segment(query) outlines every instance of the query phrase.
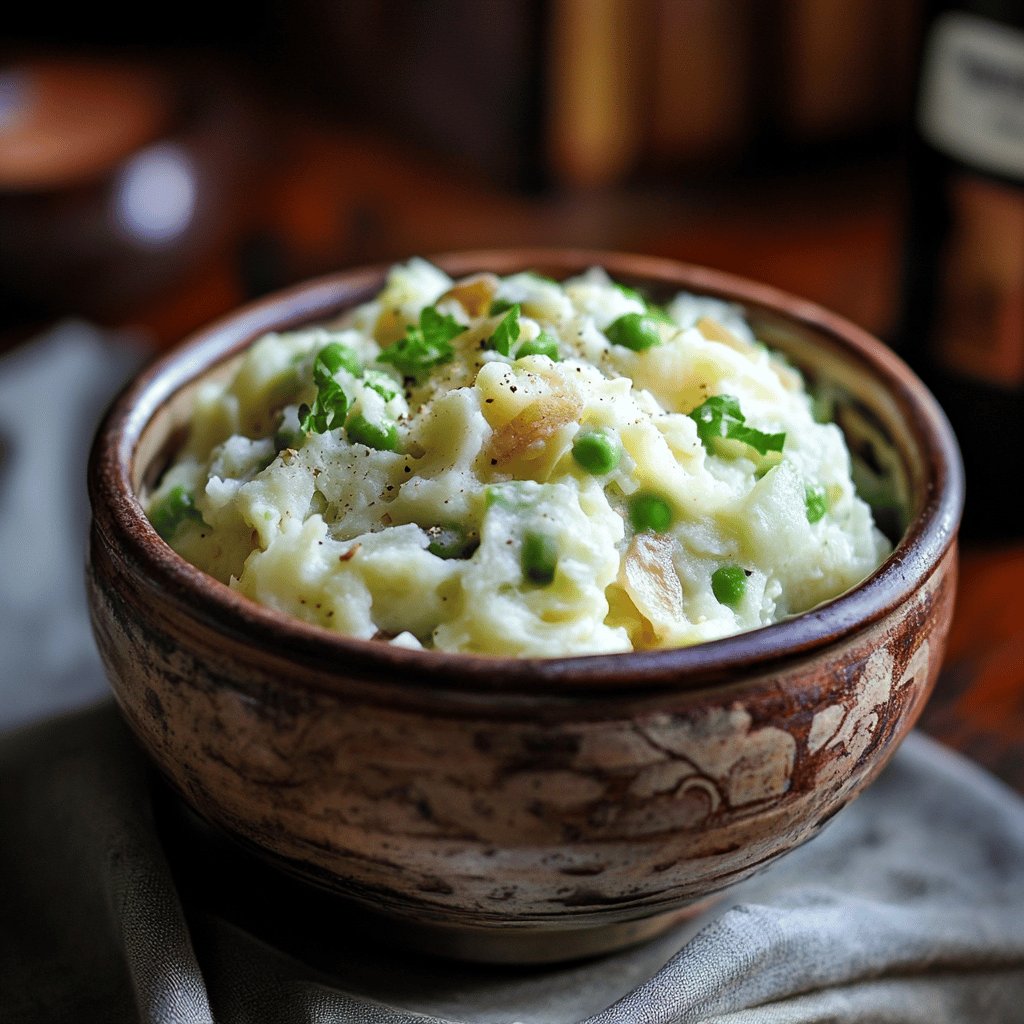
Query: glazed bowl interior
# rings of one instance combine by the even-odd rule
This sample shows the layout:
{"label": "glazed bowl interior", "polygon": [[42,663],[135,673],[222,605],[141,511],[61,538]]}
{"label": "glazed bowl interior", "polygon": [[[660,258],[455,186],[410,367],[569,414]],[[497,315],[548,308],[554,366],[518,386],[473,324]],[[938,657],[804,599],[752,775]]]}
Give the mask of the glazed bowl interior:
{"label": "glazed bowl interior", "polygon": [[184,595],[192,611],[236,636],[272,628],[283,655],[324,662],[343,657],[350,668],[413,684],[507,694],[549,692],[554,682],[567,694],[580,689],[650,686],[695,688],[735,682],[755,664],[766,665],[825,645],[878,619],[905,600],[954,539],[963,501],[962,471],[957,446],[944,415],[921,383],[892,352],[855,326],[813,304],[723,273],[663,260],[609,252],[528,250],[454,254],[433,259],[454,277],[484,270],[502,274],[528,269],[561,279],[600,265],[614,278],[662,301],[683,290],[739,303],[757,336],[802,371],[812,392],[821,388],[831,397],[834,418],[843,430],[857,467],[886,487],[884,506],[866,496],[895,551],[867,580],[832,601],[771,626],[687,648],[559,658],[505,658],[398,649],[377,642],[347,638],[256,605],[185,562],[155,537],[140,505],[182,442],[197,389],[206,382],[228,380],[250,342],[267,332],[327,322],[378,292],[388,268],[376,267],[321,279],[264,300],[209,327],[185,346],[163,358],[139,378],[115,407],[117,447],[99,455],[98,472],[112,489],[131,496],[114,511],[129,543],[151,568],[154,583]]}

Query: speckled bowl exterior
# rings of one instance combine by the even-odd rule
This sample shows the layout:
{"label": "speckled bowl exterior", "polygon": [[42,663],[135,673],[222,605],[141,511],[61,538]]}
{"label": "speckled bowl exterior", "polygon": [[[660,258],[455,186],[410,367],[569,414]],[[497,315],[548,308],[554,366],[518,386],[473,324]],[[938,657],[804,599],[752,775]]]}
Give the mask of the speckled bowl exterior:
{"label": "speckled bowl exterior", "polygon": [[417,928],[469,936],[469,956],[495,936],[581,935],[615,925],[620,942],[639,935],[645,921],[680,910],[744,878],[807,840],[877,775],[921,711],[939,669],[953,606],[963,477],[955,441],[942,413],[919,381],[889,350],[857,328],[814,305],[720,273],[661,260],[601,252],[517,251],[462,254],[438,259],[452,274],[532,269],[561,278],[598,264],[619,279],[668,294],[682,288],[739,302],[759,331],[811,374],[838,381],[898,452],[911,497],[911,520],[891,558],[862,585],[816,610],[761,630],[686,649],[558,659],[507,659],[413,651],[338,636],[256,605],[183,561],[152,531],[137,497],[164,463],[187,417],[193,386],[264,332],[325,320],[380,288],[385,267],[328,277],[264,300],[220,321],[145,371],[117,400],[99,431],[88,472],[93,513],[88,581],[94,631],[123,715],[166,777],[198,815],[304,877]]}

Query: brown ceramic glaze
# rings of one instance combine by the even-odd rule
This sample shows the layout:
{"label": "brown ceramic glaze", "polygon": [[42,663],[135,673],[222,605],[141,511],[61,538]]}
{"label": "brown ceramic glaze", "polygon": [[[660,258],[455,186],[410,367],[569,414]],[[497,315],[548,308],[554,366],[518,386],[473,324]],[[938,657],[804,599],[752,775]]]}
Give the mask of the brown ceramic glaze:
{"label": "brown ceramic glaze", "polygon": [[437,260],[452,273],[533,269],[562,278],[599,263],[618,279],[665,293],[686,289],[740,302],[757,329],[812,375],[841,382],[854,404],[897,449],[912,500],[911,519],[893,555],[870,579],[836,601],[772,627],[686,649],[558,659],[508,659],[413,651],[342,637],[255,605],[183,561],[151,529],[136,498],[162,465],[187,415],[191,385],[264,332],[327,319],[380,288],[384,267],[339,274],[271,297],[217,323],[144,372],[115,403],[99,433],[89,471],[93,512],[89,582],[94,628],[116,697],[133,729],[176,789],[201,816],[320,885],[406,922],[405,935],[475,957],[557,958],[634,940],[658,920],[737,882],[810,838],[878,773],[921,711],[939,668],[953,604],[963,474],[949,426],[925,388],[891,352],[856,327],[808,303],[733,277],[671,262],[602,252],[528,251],[462,254]]}

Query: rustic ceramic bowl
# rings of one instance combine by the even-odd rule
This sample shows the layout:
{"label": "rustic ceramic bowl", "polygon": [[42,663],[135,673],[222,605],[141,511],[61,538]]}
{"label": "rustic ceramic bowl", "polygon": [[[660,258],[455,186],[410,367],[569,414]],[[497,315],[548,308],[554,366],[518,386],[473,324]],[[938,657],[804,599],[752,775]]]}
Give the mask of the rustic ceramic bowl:
{"label": "rustic ceramic bowl", "polygon": [[509,659],[413,651],[342,637],[255,604],[183,561],[151,529],[139,501],[178,443],[198,381],[228,372],[237,353],[261,333],[328,319],[379,290],[384,267],[339,274],[276,295],[226,317],[147,369],[116,401],[97,435],[89,472],[93,520],[88,577],[94,630],[117,699],[131,727],[174,788],[202,818],[288,869],[392,920],[399,939],[479,959],[562,959],[634,942],[807,840],[877,775],[921,711],[942,659],[956,588],[956,534],[964,492],[959,454],[946,420],[922,384],[889,350],[854,326],[810,304],[731,276],[666,261],[603,252],[518,251],[461,254],[438,260],[451,274],[527,269],[562,278],[599,263],[618,279],[662,295],[685,289],[740,302],[761,336],[841,394],[838,416],[870,463],[889,444],[909,501],[894,553],[868,580],[834,601],[771,627],[685,649],[554,659]]}

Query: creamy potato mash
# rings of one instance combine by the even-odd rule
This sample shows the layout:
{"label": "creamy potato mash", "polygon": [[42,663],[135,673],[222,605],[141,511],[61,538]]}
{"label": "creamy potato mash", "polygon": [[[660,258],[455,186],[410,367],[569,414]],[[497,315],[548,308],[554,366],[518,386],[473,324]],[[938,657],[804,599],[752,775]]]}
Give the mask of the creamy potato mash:
{"label": "creamy potato mash", "polygon": [[766,625],[836,596],[870,574],[890,549],[851,483],[850,457],[838,427],[816,422],[800,375],[757,341],[738,307],[685,293],[659,308],[596,269],[561,284],[527,272],[503,278],[482,274],[456,282],[423,260],[394,267],[381,294],[329,325],[264,336],[247,351],[230,383],[205,385],[199,393],[188,441],[146,504],[152,524],[183,557],[254,600],[341,633],[407,646],[492,654],[550,656],[687,645]]}

